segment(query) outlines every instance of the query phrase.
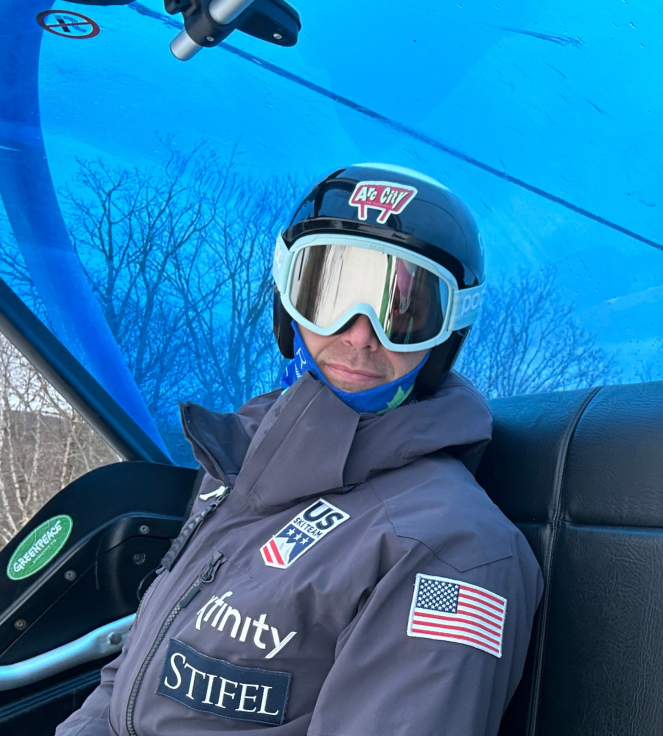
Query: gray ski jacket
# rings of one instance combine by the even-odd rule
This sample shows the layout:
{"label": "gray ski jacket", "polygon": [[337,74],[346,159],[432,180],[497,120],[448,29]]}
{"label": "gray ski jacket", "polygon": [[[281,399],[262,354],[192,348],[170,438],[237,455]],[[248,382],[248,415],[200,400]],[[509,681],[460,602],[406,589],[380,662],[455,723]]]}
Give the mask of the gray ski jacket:
{"label": "gray ski jacket", "polygon": [[79,710],[59,727],[56,736],[196,736],[269,731],[278,736],[493,736],[522,673],[533,618],[542,590],[541,572],[525,539],[488,498],[470,472],[491,434],[491,417],[485,402],[466,380],[452,372],[432,399],[399,407],[381,416],[357,414],[308,373],[282,395],[277,392],[251,400],[236,414],[217,414],[191,404],[183,405],[184,428],[206,473],[190,519],[163,562],[165,568],[145,595],[121,655],[102,670],[102,682]]}

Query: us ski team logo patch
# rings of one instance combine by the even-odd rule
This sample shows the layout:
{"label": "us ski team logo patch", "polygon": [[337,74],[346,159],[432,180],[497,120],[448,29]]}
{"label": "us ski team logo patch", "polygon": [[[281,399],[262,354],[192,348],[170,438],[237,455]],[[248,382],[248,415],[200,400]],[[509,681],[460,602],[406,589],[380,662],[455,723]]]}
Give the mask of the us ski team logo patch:
{"label": "us ski team logo patch", "polygon": [[367,219],[367,209],[372,208],[381,211],[376,221],[381,224],[385,223],[391,214],[400,214],[416,195],[418,190],[411,186],[379,181],[364,181],[357,184],[349,200],[349,204],[358,208],[358,218],[363,221]]}
{"label": "us ski team logo patch", "polygon": [[259,549],[266,565],[283,569],[288,567],[332,530],[348,519],[350,515],[321,498],[313,504],[301,512],[265,544]]}
{"label": "us ski team logo patch", "polygon": [[446,578],[422,574],[417,574],[413,599],[407,629],[408,636],[449,641],[467,645],[487,652],[499,658],[502,654],[502,647],[507,600],[489,590],[463,582]]}

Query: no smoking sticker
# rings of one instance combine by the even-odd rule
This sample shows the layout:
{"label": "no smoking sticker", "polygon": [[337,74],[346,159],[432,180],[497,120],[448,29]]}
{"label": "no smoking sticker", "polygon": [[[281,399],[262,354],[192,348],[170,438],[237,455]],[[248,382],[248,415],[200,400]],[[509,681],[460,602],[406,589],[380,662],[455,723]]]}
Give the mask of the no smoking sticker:
{"label": "no smoking sticker", "polygon": [[59,36],[75,39],[87,39],[92,38],[98,35],[100,31],[99,25],[92,19],[82,14],[72,11],[58,10],[54,10],[41,11],[36,17],[37,23],[45,30]]}

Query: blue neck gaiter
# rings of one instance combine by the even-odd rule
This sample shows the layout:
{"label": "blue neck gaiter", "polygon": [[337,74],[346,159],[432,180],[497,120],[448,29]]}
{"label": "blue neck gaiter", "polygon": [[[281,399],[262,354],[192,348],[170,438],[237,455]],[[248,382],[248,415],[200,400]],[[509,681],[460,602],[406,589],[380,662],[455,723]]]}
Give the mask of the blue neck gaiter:
{"label": "blue neck gaiter", "polygon": [[281,385],[286,390],[296,382],[307,370],[330,388],[338,398],[358,413],[372,413],[381,414],[402,404],[410,395],[413,389],[416,377],[428,358],[430,350],[420,364],[407,374],[392,382],[367,390],[359,392],[346,392],[335,387],[325,378],[307,349],[299,331],[297,324],[293,321],[293,326],[295,334],[294,343],[294,358],[286,367],[281,378]]}

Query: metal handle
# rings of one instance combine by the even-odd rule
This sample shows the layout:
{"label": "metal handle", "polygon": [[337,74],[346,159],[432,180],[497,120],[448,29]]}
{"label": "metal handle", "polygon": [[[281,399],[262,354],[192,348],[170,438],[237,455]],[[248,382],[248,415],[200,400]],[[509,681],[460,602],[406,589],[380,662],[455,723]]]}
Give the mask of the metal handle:
{"label": "metal handle", "polygon": [[[233,22],[254,0],[211,0],[208,9],[210,16],[218,23],[222,25],[227,25]],[[190,59],[203,48],[190,37],[184,28],[171,42],[170,47],[171,51],[176,58],[186,61]]]}
{"label": "metal handle", "polygon": [[254,0],[211,0],[209,7],[209,12],[212,18],[220,24],[225,25],[234,21]]}
{"label": "metal handle", "polygon": [[97,659],[120,651],[136,615],[133,614],[99,628],[71,642],[39,655],[15,664],[0,666],[0,691],[6,691],[34,683],[83,663]]}

